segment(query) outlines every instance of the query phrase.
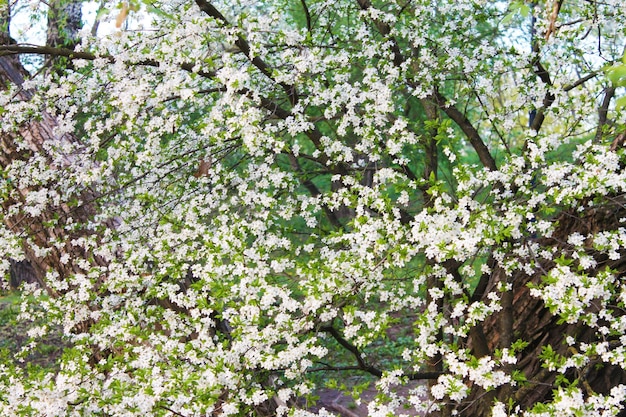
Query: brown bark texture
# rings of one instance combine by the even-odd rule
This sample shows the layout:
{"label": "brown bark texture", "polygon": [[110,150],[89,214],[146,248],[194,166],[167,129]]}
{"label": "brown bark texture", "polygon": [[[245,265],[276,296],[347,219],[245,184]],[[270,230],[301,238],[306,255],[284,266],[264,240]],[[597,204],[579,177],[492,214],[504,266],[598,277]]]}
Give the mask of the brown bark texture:
{"label": "brown bark texture", "polygon": [[[512,341],[523,340],[529,343],[517,356],[518,361],[510,370],[519,370],[525,375],[527,382],[513,386],[507,385],[488,393],[476,386],[460,409],[460,416],[490,417],[493,401],[497,399],[507,404],[510,398],[524,410],[531,408],[533,404],[544,402],[552,398],[555,382],[560,373],[543,367],[540,355],[544,347],[549,346],[560,355],[568,357],[577,352],[564,341],[567,336],[574,337],[577,342],[589,343],[607,340],[611,343],[611,336],[602,336],[594,329],[584,324],[570,324],[562,322],[550,312],[542,300],[530,295],[529,284],[541,284],[542,272],[529,276],[520,272],[509,281],[513,284],[511,304],[487,319],[478,330],[485,335],[487,351],[481,353],[481,344],[476,337],[470,340],[470,346],[478,357],[492,353],[498,348],[509,346]],[[540,245],[556,247],[567,256],[567,237],[575,232],[585,235],[617,229],[620,219],[626,216],[626,198],[622,196],[607,196],[602,205],[596,205],[581,212],[571,210],[561,213],[554,221],[558,222],[559,227],[550,239],[541,239]],[[569,370],[564,376],[571,381],[578,379],[578,385],[588,396],[595,393],[606,394],[617,385],[626,383],[626,372],[618,366],[607,365],[597,357],[583,368],[575,371]],[[596,272],[609,267],[619,276],[626,275],[626,253],[620,253],[620,259],[610,261],[606,254],[595,252],[588,241],[589,253],[597,262]],[[493,288],[499,283],[503,274],[493,273],[488,287]],[[546,263],[540,267],[547,271],[555,265]],[[593,306],[589,306],[589,311],[595,311]],[[613,314],[620,314],[618,308]]]}
{"label": "brown bark texture", "polygon": [[[86,272],[74,262],[61,263],[61,257],[65,254],[69,254],[71,259],[84,259],[99,266],[105,264],[101,259],[97,259],[78,245],[72,243],[77,238],[91,235],[95,232],[82,226],[69,226],[89,224],[96,212],[95,201],[97,196],[87,189],[75,195],[76,205],[62,202],[57,206],[48,205],[39,215],[33,215],[19,208],[29,193],[47,185],[43,184],[26,188],[14,183],[8,190],[2,201],[1,218],[7,228],[22,237],[25,260],[19,262],[13,261],[11,274],[16,284],[24,279],[37,281],[51,295],[55,295],[55,291],[48,286],[45,278],[48,271],[55,271],[61,280],[73,274]],[[4,172],[8,172],[12,164],[18,161],[27,161],[34,155],[46,155],[45,142],[60,140],[74,142],[79,141],[75,136],[65,134],[60,138],[55,132],[57,122],[54,116],[44,111],[26,118],[28,119],[14,130],[4,129],[0,134],[0,169]],[[21,63],[18,55],[0,56],[0,90],[14,89],[13,100],[26,102],[32,99],[33,92],[23,88],[24,80],[30,76]],[[13,44],[8,32],[9,9],[0,10],[0,28],[0,44]],[[50,22],[49,31],[59,32],[58,25],[68,23],[64,21]],[[54,244],[56,240],[64,245]],[[59,171],[65,167],[58,167]]]}

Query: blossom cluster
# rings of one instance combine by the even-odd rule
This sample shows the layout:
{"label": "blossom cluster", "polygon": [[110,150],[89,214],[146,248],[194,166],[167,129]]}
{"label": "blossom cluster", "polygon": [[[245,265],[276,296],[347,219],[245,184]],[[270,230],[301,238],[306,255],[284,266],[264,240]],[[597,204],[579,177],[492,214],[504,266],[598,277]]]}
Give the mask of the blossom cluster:
{"label": "blossom cluster", "polygon": [[[9,86],[0,93],[0,140],[10,146],[0,158],[2,272],[8,273],[13,261],[26,259],[40,266],[40,285],[25,286],[20,320],[34,322],[27,345],[15,356],[0,354],[0,415],[75,416],[331,415],[329,410],[311,411],[317,390],[335,374],[373,383],[380,395],[368,404],[369,415],[452,412],[460,415],[531,416],[615,415],[624,409],[626,374],[626,286],[622,281],[626,248],[626,163],[623,149],[624,111],[610,104],[613,91],[602,76],[603,60],[621,60],[626,14],[619,2],[566,2],[561,12],[537,5],[525,13],[524,3],[475,0],[414,1],[157,1],[144,1],[150,29],[124,30],[95,37],[85,33],[70,67],[35,73],[25,84]],[[63,354],[53,366],[23,366],[36,345],[54,332],[63,334]],[[608,387],[597,371],[604,367],[619,378]],[[114,19],[117,2],[106,3]],[[597,114],[605,100],[604,119]]]}

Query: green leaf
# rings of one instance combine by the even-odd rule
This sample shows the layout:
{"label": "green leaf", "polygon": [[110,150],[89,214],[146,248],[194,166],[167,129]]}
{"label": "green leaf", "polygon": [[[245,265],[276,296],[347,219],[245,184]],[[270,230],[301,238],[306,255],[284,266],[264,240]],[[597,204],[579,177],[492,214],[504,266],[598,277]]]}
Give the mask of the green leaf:
{"label": "green leaf", "polygon": [[616,101],[616,109],[619,110],[620,110],[626,107],[626,96],[625,96],[618,98]]}
{"label": "green leaf", "polygon": [[510,12],[501,20],[502,24],[506,25],[510,23],[515,15],[515,13],[514,12]]}
{"label": "green leaf", "polygon": [[530,8],[527,4],[523,3],[519,8],[519,11],[522,16],[522,17],[526,18],[529,16],[530,12]]}
{"label": "green leaf", "polygon": [[626,86],[626,64],[617,64],[611,66],[606,70],[606,74],[610,81],[616,86]]}
{"label": "green leaf", "polygon": [[513,1],[510,5],[510,12],[506,14],[506,15],[502,20],[502,24],[509,24],[517,14],[521,15],[523,18],[527,18],[530,13],[530,6],[523,1]]}
{"label": "green leaf", "polygon": [[147,3],[147,9],[149,13],[151,13],[155,14],[160,17],[165,18],[172,20],[174,19],[174,16],[151,4]]}

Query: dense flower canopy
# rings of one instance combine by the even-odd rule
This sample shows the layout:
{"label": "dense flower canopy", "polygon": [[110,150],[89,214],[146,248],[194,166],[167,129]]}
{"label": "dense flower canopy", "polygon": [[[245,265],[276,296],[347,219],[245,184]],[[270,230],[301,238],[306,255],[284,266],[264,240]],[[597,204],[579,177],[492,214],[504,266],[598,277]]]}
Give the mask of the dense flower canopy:
{"label": "dense flower canopy", "polygon": [[[23,82],[4,85],[0,99],[3,220],[0,233],[7,271],[11,260],[29,259],[42,271],[39,284],[24,287],[23,319],[37,318],[24,358],[46,333],[63,331],[65,350],[55,367],[28,367],[5,353],[0,371],[0,415],[83,416],[325,415],[326,410],[310,409],[316,389],[334,377],[372,376],[381,394],[369,404],[370,416],[454,412],[464,415],[582,416],[617,415],[626,400],[626,286],[623,282],[626,234],[624,137],[626,118],[621,105],[626,9],[619,0],[527,3],[483,0],[397,1],[342,0],[166,1],[108,3],[108,17],[122,22],[139,9],[147,13],[139,28],[94,37],[86,27],[76,48],[9,44],[0,46],[0,58],[29,53],[66,58],[65,67],[35,72]],[[529,330],[517,311],[540,315],[550,319]],[[598,368],[618,377],[596,386]],[[394,337],[389,330],[405,331],[405,338]],[[46,122],[51,129],[34,134]],[[544,389],[537,399],[529,392]]]}

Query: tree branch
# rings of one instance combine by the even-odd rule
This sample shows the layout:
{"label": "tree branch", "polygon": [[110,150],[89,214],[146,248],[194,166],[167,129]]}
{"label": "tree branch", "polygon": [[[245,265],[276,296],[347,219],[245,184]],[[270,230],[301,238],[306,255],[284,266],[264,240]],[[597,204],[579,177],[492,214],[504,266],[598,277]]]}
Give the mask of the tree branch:
{"label": "tree branch", "polygon": [[539,131],[545,119],[545,113],[546,109],[550,107],[553,103],[556,97],[549,89],[553,86],[549,73],[541,63],[538,56],[532,61],[535,67],[535,74],[548,86],[548,90],[545,95],[543,100],[542,105],[537,111],[536,115],[533,120],[530,127],[537,132]]}
{"label": "tree branch", "polygon": [[[66,57],[74,59],[80,59],[93,60],[99,58],[92,53],[82,51],[78,52],[68,48],[48,46],[43,46],[28,44],[10,44],[6,45],[0,45],[0,57],[3,56],[21,54],[27,54],[50,55],[57,57]],[[115,61],[113,57],[109,55],[99,56],[113,62]]]}
{"label": "tree branch", "polygon": [[188,417],[174,410],[167,406],[161,405],[159,407],[171,413],[176,416],[181,417]]}
{"label": "tree branch", "polygon": [[[50,55],[56,57],[66,57],[72,60],[81,59],[93,61],[100,58],[105,59],[111,63],[116,63],[115,57],[111,55],[96,55],[88,52],[80,51],[76,51],[66,48],[60,48],[48,46],[44,46],[20,44],[15,45],[0,45],[0,57],[5,56],[25,54]],[[160,62],[153,60],[143,60],[132,64],[133,65],[154,67],[157,68],[160,66]],[[179,67],[188,72],[194,72],[195,63],[182,63]],[[198,71],[197,73],[203,77],[208,78],[212,78],[216,76],[215,72]]]}
{"label": "tree branch", "polygon": [[598,73],[599,72],[595,71],[581,78],[573,83],[568,85],[563,88],[564,91],[567,92],[583,84],[591,79],[595,78],[598,74]]}
{"label": "tree branch", "polygon": [[615,93],[615,87],[611,86],[604,89],[604,97],[601,105],[598,110],[598,125],[595,136],[594,140],[598,143],[601,141],[603,133],[603,127],[607,124],[608,108],[613,97]]}
{"label": "tree branch", "polygon": [[547,41],[552,33],[554,33],[554,32],[556,28],[556,21],[558,17],[563,1],[564,0],[555,0],[553,6],[552,13],[551,13],[549,26],[546,32],[545,36],[545,40]]}
{"label": "tree branch", "polygon": [[[313,369],[309,369],[308,372],[324,372],[329,371],[333,372],[352,371],[364,371],[363,367],[359,365],[345,366],[333,366],[323,362],[318,362],[319,364],[323,365]],[[430,372],[426,371],[424,372],[414,372],[405,375],[412,381],[416,381],[426,379],[437,379],[441,375],[443,375],[443,372]],[[382,370],[381,373],[382,376]]]}
{"label": "tree branch", "polygon": [[[553,86],[553,84],[549,73],[545,67],[541,63],[539,55],[540,50],[538,41],[533,36],[532,45],[532,51],[534,55],[530,64],[534,67],[534,73],[544,84],[548,86],[548,90],[545,94],[541,108],[537,109],[536,114],[532,120],[530,128],[538,132],[540,129],[545,119],[545,112],[547,108],[551,106],[555,99],[555,95],[550,90]],[[549,37],[549,31],[547,35]],[[533,29],[534,31],[534,24]]]}
{"label": "tree branch", "polygon": [[[505,289],[502,294],[500,300],[502,309],[499,314],[499,336],[500,334],[499,344],[501,349],[510,348],[514,340],[514,318],[513,301],[514,297],[513,290],[509,290]],[[511,384],[506,384],[501,386],[498,393],[498,398],[502,401],[510,395],[511,389]],[[505,372],[510,373],[513,369],[512,364],[507,363],[502,365]],[[510,283],[506,274],[503,274],[503,280],[508,283]]]}
{"label": "tree branch", "polygon": [[[426,155],[425,158],[423,178],[427,181],[430,179],[431,175],[437,178],[438,168],[438,160],[437,137],[436,139],[437,132],[437,128],[432,126],[426,129],[428,134],[424,139],[424,146]],[[436,122],[438,119],[438,115],[437,106],[432,101],[425,99],[421,99],[421,102],[427,117],[432,122]]]}
{"label": "tree branch", "polygon": [[[260,97],[261,106],[277,117],[284,120],[292,116],[291,112],[283,108],[273,101],[264,97]],[[314,124],[314,128],[303,133],[309,138],[316,148],[321,152],[323,148],[321,141],[323,135]],[[318,158],[318,162],[325,166],[328,164],[329,160],[322,152]],[[250,90],[244,88],[239,91],[243,94],[253,94]],[[346,173],[343,170],[342,173]]]}
{"label": "tree branch", "polygon": [[311,35],[312,31],[312,22],[311,18],[310,11],[307,4],[306,5],[306,0],[300,0],[301,5],[302,5],[305,16],[307,26],[307,30]]}
{"label": "tree branch", "polygon": [[477,154],[482,164],[491,171],[497,170],[497,165],[489,150],[480,136],[478,132],[466,116],[454,106],[447,103],[447,99],[437,90],[431,95],[431,98],[448,117],[453,120],[466,135]]}
{"label": "tree branch", "polygon": [[407,374],[407,377],[411,380],[429,380],[436,379],[440,376],[444,374],[444,372],[434,371],[425,371],[423,372],[418,372]]}
{"label": "tree branch", "polygon": [[[470,330],[471,343],[474,355],[479,358],[490,354],[490,352],[483,328],[483,322],[477,322]],[[469,304],[471,304],[482,300],[486,293],[493,273],[483,273],[480,278],[471,296],[468,296]],[[491,271],[496,267],[496,260],[491,252],[486,263]]]}
{"label": "tree branch", "polygon": [[[241,50],[250,61],[261,73],[274,82],[276,81],[268,64],[258,56],[251,58],[251,49],[247,40],[240,35],[237,35],[237,39],[234,44]],[[212,4],[205,0],[195,0],[196,3],[204,13],[213,18],[228,26],[232,26],[229,22]],[[298,102],[298,97],[295,86],[287,84],[283,82],[278,82],[285,92],[291,104],[293,105]]]}
{"label": "tree branch", "polygon": [[[405,60],[402,54],[397,41],[394,37],[388,37],[391,42],[391,49],[394,55],[393,61],[395,66],[400,66]],[[388,36],[391,31],[391,29],[387,23],[378,20],[374,20],[377,29],[384,37]],[[356,0],[362,10],[366,10],[370,8],[371,4],[370,0]]]}
{"label": "tree branch", "polygon": [[352,371],[360,371],[361,369],[360,367],[355,365],[351,366],[334,366],[326,364],[322,362],[317,362],[323,365],[306,371],[310,373],[315,372],[322,372],[331,371],[335,372]]}
{"label": "tree branch", "polygon": [[[17,45],[0,45],[0,57],[24,54],[34,54],[58,56],[66,57],[70,59],[77,59],[94,60],[100,58],[105,59],[114,64],[116,60],[112,55],[97,55],[83,51],[79,52],[66,48],[59,48],[48,46],[27,45],[19,44]],[[261,96],[261,106],[283,120],[291,116],[291,112],[283,108],[273,101]],[[317,149],[322,149],[321,139],[322,134],[315,128],[305,133]],[[133,64],[158,68],[160,63],[154,60],[144,60]],[[325,209],[327,215],[334,227],[342,227],[332,212]],[[191,63],[182,63],[179,68],[192,73],[195,64]],[[198,71],[198,74],[207,78],[213,78],[216,74],[212,72]],[[315,192],[315,187],[309,187],[314,184],[308,180],[304,185],[311,192]],[[319,162],[326,165],[329,160],[322,154]],[[242,89],[238,92],[242,94],[247,94],[252,93],[246,89]],[[221,16],[217,10],[217,15]]]}
{"label": "tree branch", "polygon": [[340,345],[353,354],[358,364],[358,369],[362,370],[371,374],[377,377],[382,377],[383,373],[382,371],[372,366],[367,364],[364,360],[359,349],[344,338],[332,325],[320,327],[320,330],[324,332],[329,333]]}
{"label": "tree branch", "polygon": [[[545,110],[552,105],[555,99],[554,94],[548,91],[544,97],[543,104],[536,112],[535,116],[531,119],[530,128],[538,132],[540,129],[545,119]],[[536,67],[535,74],[546,84],[551,87],[553,86],[549,74],[543,65],[539,62],[537,57],[536,62]],[[575,82],[564,87],[563,90],[567,92],[583,84],[587,81],[596,77],[599,73],[593,72]]]}
{"label": "tree branch", "polygon": [[[308,190],[312,197],[316,197],[321,194],[321,193],[317,186],[309,179],[303,177],[301,181],[304,187]],[[336,214],[325,205],[323,207],[326,216],[332,225],[337,229],[342,229],[343,226],[336,216]],[[289,152],[288,156],[291,165],[295,172],[304,175],[296,157],[296,156]]]}

